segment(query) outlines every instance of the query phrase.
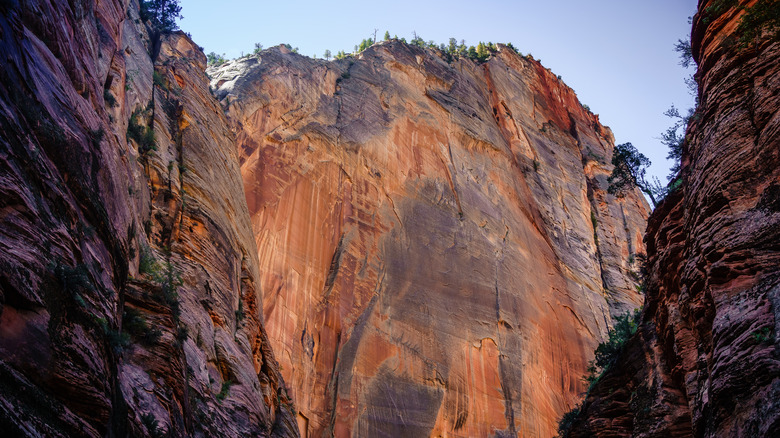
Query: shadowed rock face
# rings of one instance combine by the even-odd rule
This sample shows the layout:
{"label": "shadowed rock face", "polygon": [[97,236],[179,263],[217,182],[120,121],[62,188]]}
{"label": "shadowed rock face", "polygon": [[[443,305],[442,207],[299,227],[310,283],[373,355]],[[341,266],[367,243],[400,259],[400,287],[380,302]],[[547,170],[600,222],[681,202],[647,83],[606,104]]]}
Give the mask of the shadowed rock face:
{"label": "shadowed rock face", "polygon": [[772,437],[780,435],[780,359],[778,352],[780,313],[780,286],[778,246],[780,239],[779,184],[780,100],[780,43],[763,37],[748,48],[739,48],[735,32],[743,12],[734,6],[717,15],[710,12],[715,1],[700,1],[693,28],[692,47],[699,69],[697,75],[701,99],[697,117],[688,130],[682,170],[682,189],[664,201],[650,217],[646,239],[648,251],[648,295],[640,333],[629,342],[620,363],[595,386],[584,406],[584,414],[574,428],[572,436],[626,436]]}
{"label": "shadowed rock face", "polygon": [[[234,144],[221,109],[209,92],[203,53],[182,33],[155,38],[138,19],[138,2],[109,1],[43,2],[3,2],[0,17],[0,193],[0,427],[6,436],[297,436],[289,401],[263,328],[258,265]],[[154,129],[155,142],[141,140],[149,125]]]}
{"label": "shadowed rock face", "polygon": [[504,47],[482,66],[464,59],[449,64],[434,52],[397,42],[384,42],[367,49],[358,58],[330,62],[302,57],[280,47],[208,70],[212,86],[234,129],[259,261],[267,328],[299,412],[298,420],[303,436],[490,436],[494,435],[553,436],[557,419],[580,395],[586,363],[615,316],[642,305],[632,276],[634,255],[645,253],[641,239],[649,207],[637,191],[620,200],[605,193],[613,145],[612,133],[578,103],[575,93],[535,60],[524,58]]}

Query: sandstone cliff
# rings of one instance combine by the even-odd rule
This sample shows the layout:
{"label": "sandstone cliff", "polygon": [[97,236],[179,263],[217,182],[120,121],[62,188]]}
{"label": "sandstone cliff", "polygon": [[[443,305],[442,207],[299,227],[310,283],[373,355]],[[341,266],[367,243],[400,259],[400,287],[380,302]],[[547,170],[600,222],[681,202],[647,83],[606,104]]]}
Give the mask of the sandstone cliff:
{"label": "sandstone cliff", "polygon": [[736,33],[744,10],[735,7],[755,5],[754,1],[720,2],[703,0],[695,17],[692,38],[693,53],[697,62],[700,105],[693,123],[689,126],[682,164],[682,188],[663,202],[650,218],[646,237],[649,275],[647,301],[639,334],[629,342],[618,366],[607,372],[588,397],[581,417],[574,427],[571,436],[621,436],[780,437],[780,360],[777,335],[780,322],[780,287],[778,243],[780,239],[780,112],[780,42],[770,39],[768,33],[749,47],[740,47]]}
{"label": "sandstone cliff", "polygon": [[612,133],[580,104],[574,92],[539,63],[502,46],[484,65],[461,59],[448,64],[438,52],[393,41],[375,44],[357,57],[334,62],[310,59],[290,52],[282,46],[208,70],[213,87],[235,132],[260,269],[268,334],[294,398],[302,436],[553,436],[558,416],[571,407],[583,390],[581,379],[593,350],[616,316],[643,304],[631,272],[638,270],[635,255],[644,253],[642,238],[649,206],[637,192],[619,200],[605,193],[613,145]]}
{"label": "sandstone cliff", "polygon": [[0,381],[0,426],[5,436],[297,436],[294,414],[262,325],[262,298],[257,258],[233,139],[219,105],[209,93],[204,54],[183,34],[155,36],[139,18],[137,1],[104,1],[40,2],[30,1],[0,3],[0,113]]}

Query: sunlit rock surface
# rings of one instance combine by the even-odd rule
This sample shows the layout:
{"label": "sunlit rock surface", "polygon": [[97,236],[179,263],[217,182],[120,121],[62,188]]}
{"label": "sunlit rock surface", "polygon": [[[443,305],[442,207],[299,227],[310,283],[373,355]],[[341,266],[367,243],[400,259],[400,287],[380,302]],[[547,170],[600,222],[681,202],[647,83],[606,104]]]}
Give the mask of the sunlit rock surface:
{"label": "sunlit rock surface", "polygon": [[536,61],[502,46],[484,65],[461,59],[448,65],[439,53],[392,41],[374,45],[357,57],[338,61],[313,60],[290,52],[282,46],[208,70],[212,87],[234,129],[259,262],[264,311],[269,337],[294,400],[302,436],[553,436],[559,416],[579,398],[587,361],[616,316],[643,304],[635,280],[648,206],[637,191],[620,200],[606,193],[613,143],[613,134],[580,104],[574,92]]}

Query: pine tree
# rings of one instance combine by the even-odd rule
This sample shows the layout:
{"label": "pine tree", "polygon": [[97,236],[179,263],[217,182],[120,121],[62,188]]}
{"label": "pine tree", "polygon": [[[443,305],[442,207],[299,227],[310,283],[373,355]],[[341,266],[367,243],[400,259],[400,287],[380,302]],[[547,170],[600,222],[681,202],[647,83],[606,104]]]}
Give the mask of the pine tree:
{"label": "pine tree", "polygon": [[332,54],[330,50],[328,49],[326,49],[323,56],[324,56],[325,59],[328,60],[331,58]]}
{"label": "pine tree", "polygon": [[477,58],[481,61],[483,61],[487,59],[489,55],[486,47],[484,43],[483,42],[479,42],[476,49]]}
{"label": "pine tree", "polygon": [[390,36],[389,31],[386,31],[384,35],[384,41],[386,41],[390,40]]}
{"label": "pine tree", "polygon": [[447,52],[451,54],[455,53],[457,49],[457,40],[454,38],[449,38],[449,43],[447,47]]}
{"label": "pine tree", "polygon": [[153,26],[162,33],[169,33],[177,29],[176,19],[182,18],[181,13],[181,7],[178,0],[145,0],[141,2],[140,14],[142,19],[151,21]]}

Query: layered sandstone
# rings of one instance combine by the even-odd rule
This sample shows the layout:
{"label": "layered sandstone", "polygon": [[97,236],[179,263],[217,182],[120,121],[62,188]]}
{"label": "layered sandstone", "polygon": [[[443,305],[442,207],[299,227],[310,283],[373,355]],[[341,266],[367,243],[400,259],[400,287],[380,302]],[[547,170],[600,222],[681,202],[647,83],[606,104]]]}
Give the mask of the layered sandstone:
{"label": "layered sandstone", "polygon": [[717,11],[715,1],[700,1],[692,33],[693,52],[697,62],[700,104],[696,116],[688,130],[682,165],[682,189],[665,200],[650,218],[646,239],[648,254],[648,296],[639,336],[630,341],[620,362],[593,389],[571,436],[636,436],[767,437],[780,435],[780,360],[777,334],[780,327],[780,252],[777,244],[780,240],[780,69],[780,43],[767,32],[747,47],[740,47],[736,32],[744,10],[737,6],[755,6],[755,1],[731,2],[733,6]]}
{"label": "layered sandstone", "polygon": [[211,84],[236,134],[243,179],[260,265],[265,317],[270,338],[297,407],[302,436],[553,436],[558,417],[574,403],[583,389],[581,378],[592,352],[611,324],[611,318],[642,305],[632,273],[638,270],[635,255],[645,253],[641,240],[649,207],[637,191],[620,200],[605,193],[613,145],[612,133],[580,104],[574,92],[539,63],[502,46],[484,65],[464,59],[447,63],[438,52],[393,41],[376,44],[358,56],[338,61],[313,60],[290,52],[282,46],[211,69]]}
{"label": "layered sandstone", "polygon": [[137,1],[2,2],[0,20],[0,112],[0,383],[0,426],[6,436],[297,436],[297,431],[290,402],[263,328],[260,274],[234,144],[222,111],[209,92],[203,53],[184,34],[157,35],[138,19],[138,2]]}

